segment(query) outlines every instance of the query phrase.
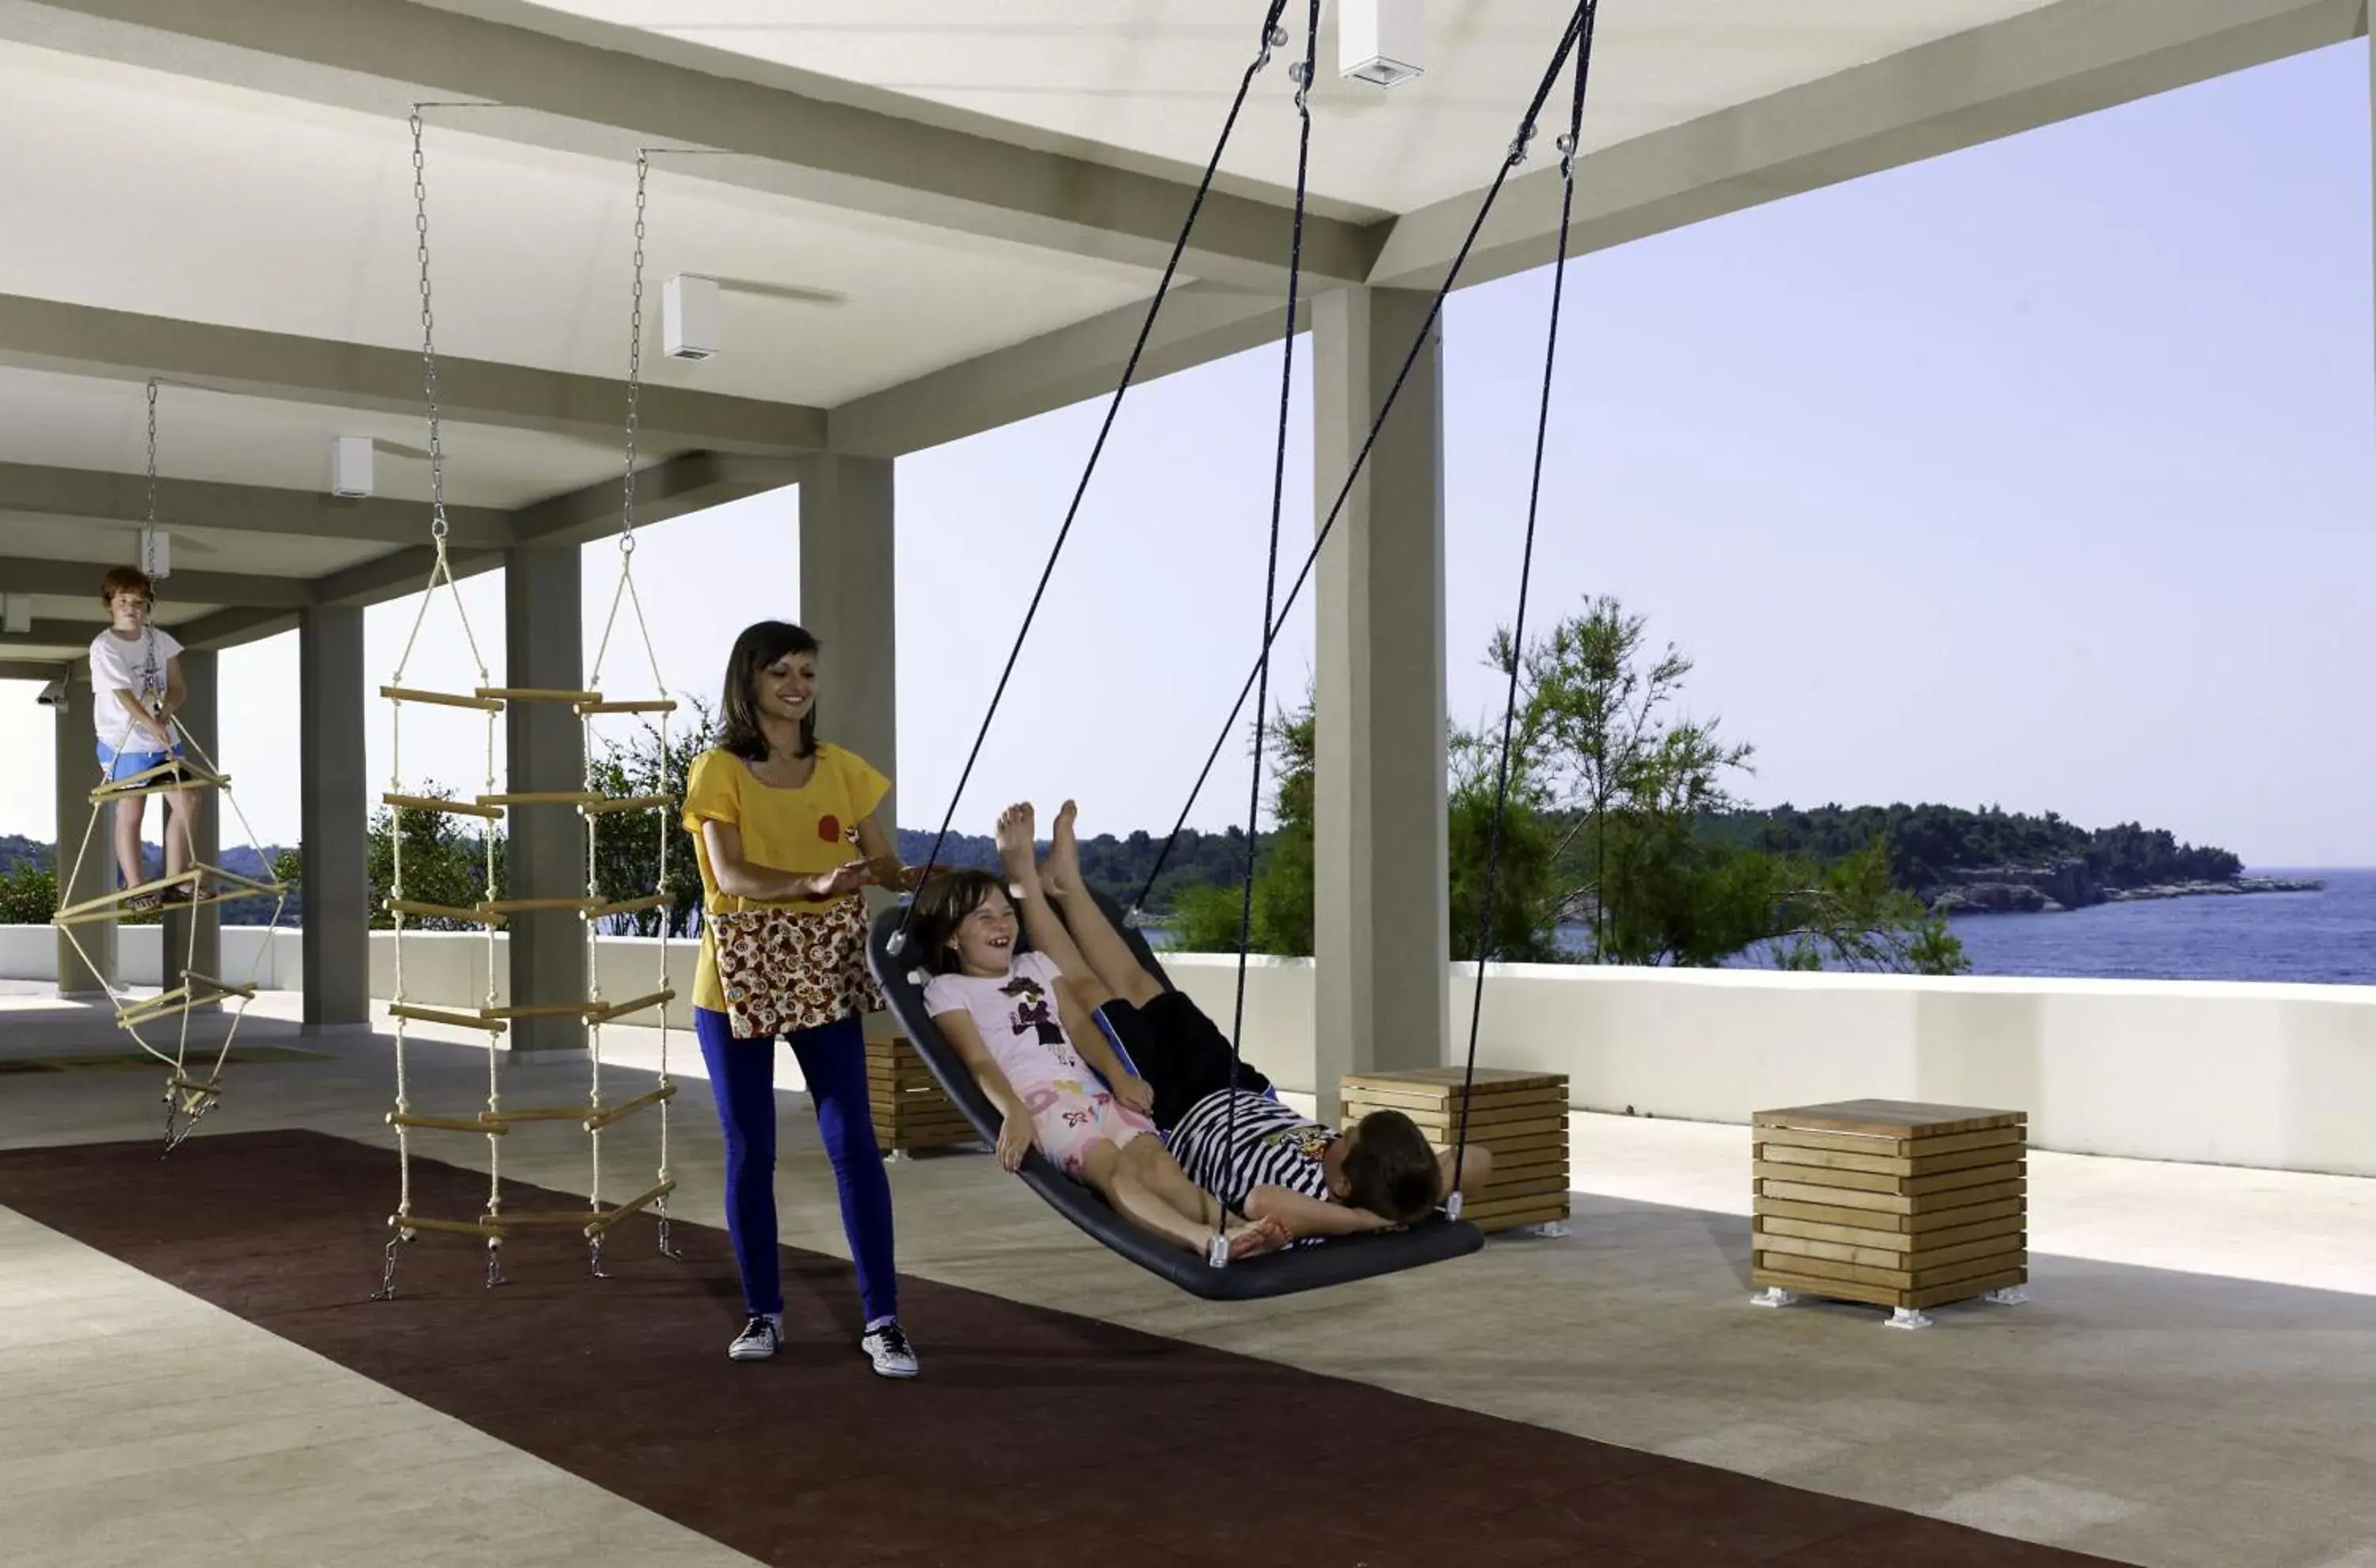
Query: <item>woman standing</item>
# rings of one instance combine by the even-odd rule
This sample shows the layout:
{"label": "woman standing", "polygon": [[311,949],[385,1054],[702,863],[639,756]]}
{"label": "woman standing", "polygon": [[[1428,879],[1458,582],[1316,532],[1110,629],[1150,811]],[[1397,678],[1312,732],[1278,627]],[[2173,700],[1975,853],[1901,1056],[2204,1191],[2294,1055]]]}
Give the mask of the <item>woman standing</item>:
{"label": "woman standing", "polygon": [[897,1319],[890,1189],[872,1124],[861,1016],[875,1004],[864,966],[865,914],[858,888],[901,879],[894,841],[876,815],[890,781],[857,754],[816,741],[817,640],[798,625],[763,621],[737,637],[725,676],[719,742],[691,769],[683,821],[694,839],[706,898],[694,1020],[724,1132],[728,1222],[749,1319],[728,1350],[735,1360],[770,1358],[783,1338],[774,1182],[777,1123],[772,1085],[776,1039],[786,1037],[801,1066],[838,1185],[841,1210],[865,1315],[861,1344],[881,1376],[913,1377],[919,1363]]}

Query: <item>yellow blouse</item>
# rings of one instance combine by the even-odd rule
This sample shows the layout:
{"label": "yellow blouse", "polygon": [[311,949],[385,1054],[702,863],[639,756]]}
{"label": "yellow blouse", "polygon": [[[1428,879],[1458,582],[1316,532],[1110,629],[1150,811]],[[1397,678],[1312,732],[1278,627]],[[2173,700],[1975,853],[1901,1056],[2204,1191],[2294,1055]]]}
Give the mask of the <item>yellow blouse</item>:
{"label": "yellow blouse", "polygon": [[[765,906],[763,902],[720,894],[708,857],[701,824],[714,820],[737,826],[744,861],[773,870],[801,874],[826,873],[861,856],[855,845],[857,826],[873,812],[889,790],[889,779],[855,754],[820,742],[812,778],[798,788],[778,788],[758,781],[742,758],[718,748],[702,754],[691,770],[682,821],[693,840],[704,890],[706,912],[729,912]],[[722,1013],[728,1006],[719,977],[708,923],[705,921],[693,998],[695,1006]]]}

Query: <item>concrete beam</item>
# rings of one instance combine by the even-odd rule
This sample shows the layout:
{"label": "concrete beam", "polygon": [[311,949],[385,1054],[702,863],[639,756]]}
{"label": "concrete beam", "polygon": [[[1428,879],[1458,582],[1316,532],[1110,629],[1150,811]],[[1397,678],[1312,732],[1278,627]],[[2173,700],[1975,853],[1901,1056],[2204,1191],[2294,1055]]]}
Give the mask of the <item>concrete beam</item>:
{"label": "concrete beam", "polygon": [[70,665],[65,661],[53,663],[37,660],[0,659],[0,680],[19,680],[46,682],[65,677],[69,672]]}
{"label": "concrete beam", "polygon": [[[2346,40],[2359,33],[2362,0],[2059,0],[2054,4],[1586,155],[1578,167],[1572,252],[1579,255],[2007,137]],[[1507,184],[1461,276],[1464,287],[1542,265],[1551,259],[1561,186],[1546,136],[1533,169]],[[1481,188],[1394,220],[1369,280],[1383,287],[1437,287],[1475,215]]]}
{"label": "concrete beam", "polygon": [[[0,37],[368,113],[401,115],[417,98],[477,100],[504,106],[500,112],[443,112],[473,134],[628,163],[642,145],[690,146],[742,155],[702,160],[701,178],[931,227],[1144,267],[1161,267],[1186,213],[1199,169],[1152,174],[1016,141],[1031,134],[891,93],[510,0],[474,0],[467,6],[399,0],[342,0],[334,6],[292,0],[0,0]],[[1206,199],[1184,267],[1192,275],[1268,288],[1283,279],[1289,239],[1286,201],[1217,191]],[[1305,221],[1305,262],[1315,277],[1354,282],[1367,273],[1377,238],[1358,224],[1313,214]]]}
{"label": "concrete beam", "polygon": [[[296,608],[314,602],[314,588],[304,578],[206,571],[174,572],[159,582],[160,593],[193,602],[255,607]],[[24,558],[0,558],[0,590],[18,593],[96,597],[108,563]],[[124,564],[130,564],[131,551],[127,548]]]}
{"label": "concrete beam", "polygon": [[[164,527],[410,544],[424,536],[428,509],[425,503],[380,498],[348,500],[315,492],[184,479],[159,480],[157,515]],[[147,518],[145,475],[0,461],[0,518],[57,519],[139,527]],[[499,508],[447,505],[450,537],[468,547],[500,549],[511,542],[510,516]]]}
{"label": "concrete beam", "polygon": [[[639,469],[636,479],[636,524],[640,528],[798,482],[801,467],[792,461],[706,451],[689,453]],[[511,517],[517,544],[576,544],[599,539],[617,530],[624,497],[623,480],[609,479],[520,509]]]}
{"label": "concrete beam", "polygon": [[[15,295],[0,295],[0,365],[139,383],[152,375],[230,395],[411,417],[423,413],[423,369],[420,351],[199,323]],[[560,434],[608,444],[619,438],[625,400],[624,381],[440,355],[439,395],[445,417],[456,422]],[[822,447],[826,416],[811,407],[646,385],[639,402],[643,439],[654,449],[695,447],[764,455],[795,455]],[[0,0],[0,23],[9,16],[9,0]]]}
{"label": "concrete beam", "polygon": [[[893,457],[1108,393],[1116,386],[1147,312],[1139,302],[835,408],[828,417],[832,450],[849,455]],[[1285,299],[1192,283],[1175,287],[1164,303],[1136,372],[1141,383],[1277,339]],[[1299,327],[1309,327],[1309,293],[1299,315]]]}
{"label": "concrete beam", "polygon": [[220,650],[298,629],[303,611],[229,609],[210,612],[167,627],[185,647]]}

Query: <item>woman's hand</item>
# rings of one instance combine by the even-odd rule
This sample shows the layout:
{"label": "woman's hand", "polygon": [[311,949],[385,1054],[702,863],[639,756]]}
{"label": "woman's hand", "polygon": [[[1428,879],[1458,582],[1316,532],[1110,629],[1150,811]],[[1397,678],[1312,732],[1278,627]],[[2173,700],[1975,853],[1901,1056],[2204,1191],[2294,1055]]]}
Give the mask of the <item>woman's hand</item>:
{"label": "woman's hand", "polygon": [[1004,1116],[996,1147],[996,1154],[1001,1166],[1010,1173],[1017,1171],[1034,1143],[1033,1124],[1028,1114],[1011,1111]]}
{"label": "woman's hand", "polygon": [[845,863],[830,873],[823,873],[811,879],[811,897],[820,901],[837,899],[873,883],[874,878],[871,862],[863,859]]}
{"label": "woman's hand", "polygon": [[1116,1099],[1130,1110],[1145,1114],[1151,1111],[1154,1096],[1151,1087],[1142,1078],[1134,1074],[1124,1074],[1112,1084],[1111,1090]]}

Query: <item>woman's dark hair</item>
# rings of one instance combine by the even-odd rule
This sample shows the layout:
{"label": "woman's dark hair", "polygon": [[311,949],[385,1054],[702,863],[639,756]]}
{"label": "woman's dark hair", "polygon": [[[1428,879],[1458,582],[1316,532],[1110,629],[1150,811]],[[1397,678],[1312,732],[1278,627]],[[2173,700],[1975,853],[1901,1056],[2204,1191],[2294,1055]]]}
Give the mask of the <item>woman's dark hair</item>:
{"label": "woman's dark hair", "polygon": [[1342,1170],[1348,1186],[1348,1203],[1397,1224],[1414,1224],[1435,1208],[1442,1176],[1434,1151],[1411,1118],[1398,1111],[1377,1111],[1366,1115],[1357,1126],[1352,1146],[1346,1153]]}
{"label": "woman's dark hair", "polygon": [[[737,638],[729,658],[720,706],[719,747],[747,761],[763,762],[768,756],[768,745],[760,723],[754,686],[760,673],[778,661],[790,656],[815,656],[820,646],[814,636],[801,626],[779,621],[766,621],[748,626]],[[813,755],[815,751],[816,705],[813,702],[800,724],[800,756]]]}
{"label": "woman's dark hair", "polygon": [[1005,894],[1004,879],[985,870],[967,868],[936,874],[917,895],[911,929],[923,962],[934,974],[952,973],[956,964],[948,945],[960,923],[987,902],[992,894]]}

